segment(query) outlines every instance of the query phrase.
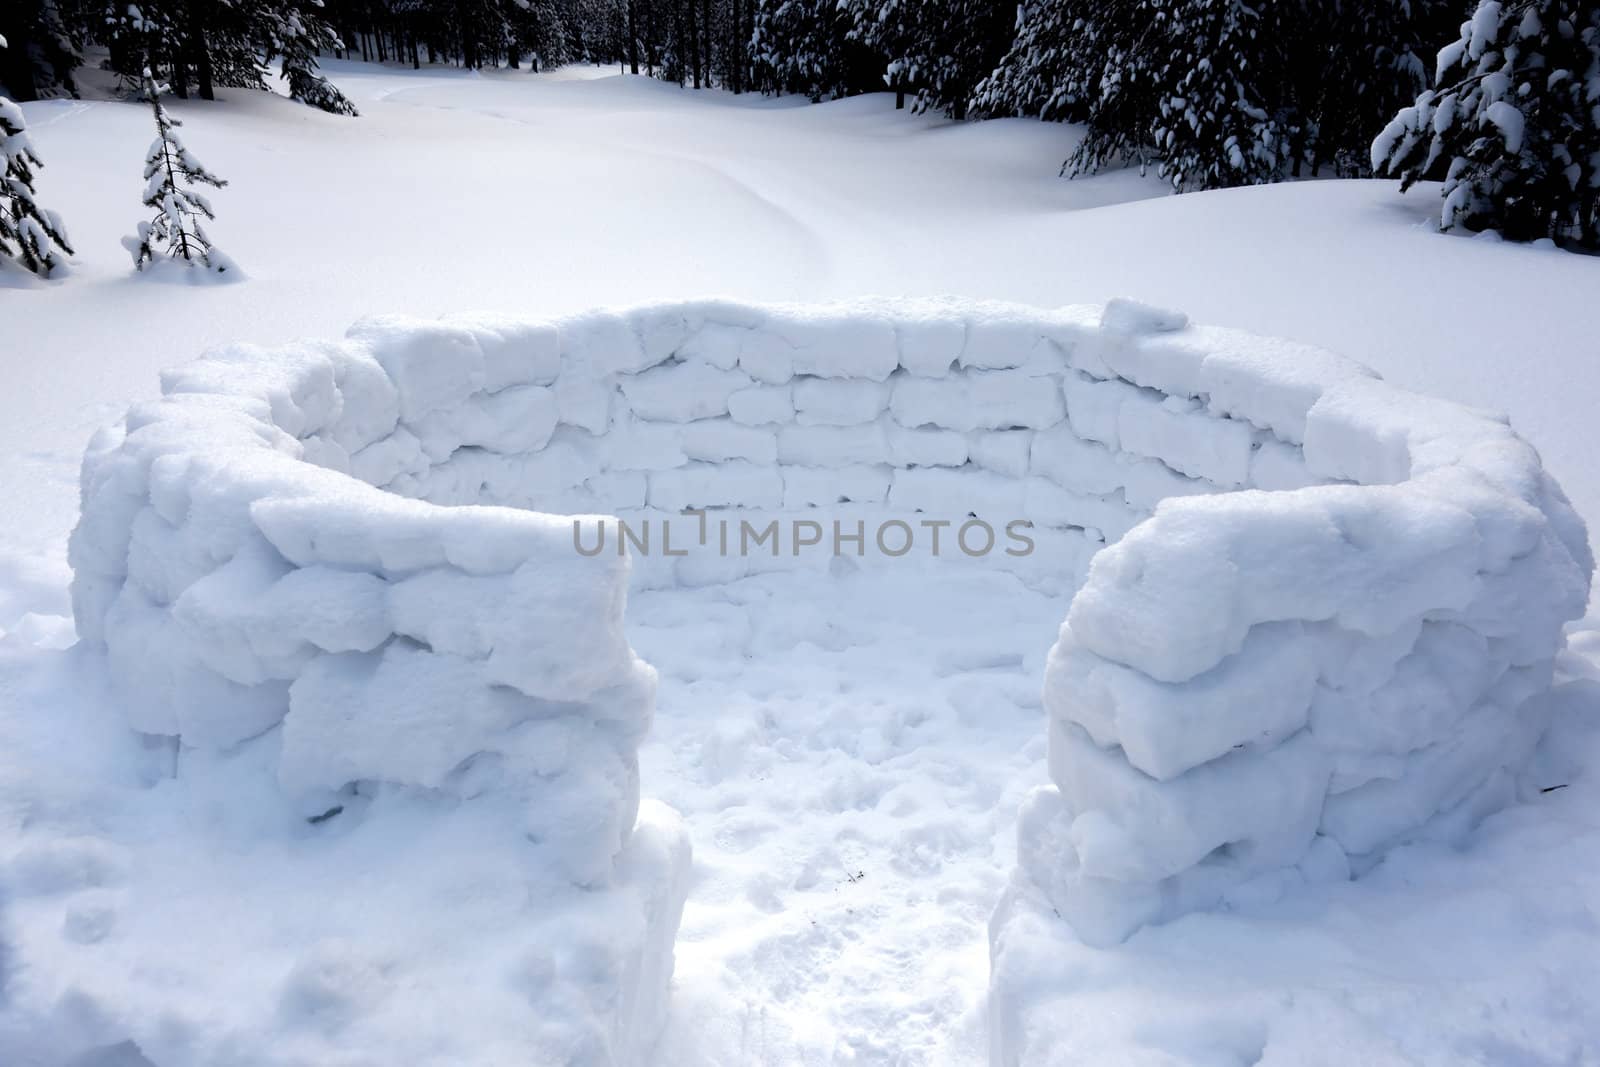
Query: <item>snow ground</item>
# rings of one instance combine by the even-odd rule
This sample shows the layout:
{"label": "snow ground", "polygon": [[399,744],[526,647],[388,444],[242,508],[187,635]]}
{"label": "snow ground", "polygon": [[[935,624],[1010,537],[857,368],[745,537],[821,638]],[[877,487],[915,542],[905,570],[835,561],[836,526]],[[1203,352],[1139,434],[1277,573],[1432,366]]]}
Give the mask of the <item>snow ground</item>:
{"label": "snow ground", "polygon": [[[191,149],[232,183],[217,194],[214,234],[250,277],[243,285],[191,287],[134,280],[118,240],[139,217],[137,168],[151,131],[141,108],[105,101],[26,105],[45,169],[40,198],[65,216],[80,251],[73,278],[44,286],[0,273],[0,309],[10,312],[0,357],[0,776],[4,853],[61,834],[103,833],[136,850],[135,830],[97,822],[84,780],[134,770],[116,742],[75,743],[95,727],[98,682],[67,655],[64,538],[75,517],[77,462],[89,433],[156,389],[156,371],[218,342],[335,335],[366,312],[486,309],[534,315],[665,297],[809,298],[943,292],[1051,304],[1129,295],[1187,310],[1193,318],[1321,343],[1369,363],[1403,386],[1509,412],[1591,523],[1600,518],[1594,403],[1600,395],[1600,260],[1432,234],[1427,190],[1399,197],[1390,183],[1322,182],[1176,198],[1129,172],[1069,183],[1053,177],[1073,131],[1019,120],[960,127],[896,113],[882,95],[818,106],[700,93],[595,71],[483,75],[332,64],[335,79],[364,110],[349,121],[255,94],[175,105]],[[680,808],[696,841],[696,877],[680,936],[674,1013],[657,1059],[663,1064],[976,1063],[985,1057],[986,922],[1012,861],[1013,810],[1024,789],[1043,780],[1042,661],[1066,606],[995,574],[928,582],[891,574],[853,574],[822,586],[800,575],[773,575],[718,589],[638,595],[628,609],[635,647],[664,672],[657,723],[644,759],[645,793]],[[1107,954],[1040,936],[1051,965],[1058,1048],[1094,1062],[1597,1062],[1600,1024],[1583,992],[1600,984],[1600,787],[1580,770],[1600,762],[1591,691],[1576,687],[1541,774],[1561,790],[1490,820],[1468,854],[1414,847],[1362,880],[1260,915],[1190,917]],[[67,911],[93,918],[93,903],[59,890],[32,894],[11,909],[25,947],[59,943]],[[295,924],[269,912],[260,924],[182,950],[190,962],[292,934]],[[1570,671],[1596,673],[1600,634],[1586,632]],[[496,903],[461,905],[460,927],[491,928]],[[202,869],[169,897],[178,910],[208,885]],[[127,892],[155,902],[172,883],[136,879]],[[472,936],[444,964],[472,974]],[[160,816],[180,824],[200,816],[176,806]],[[77,941],[59,952],[93,965]]]}
{"label": "snow ground", "polygon": [[696,835],[696,875],[677,944],[676,1013],[659,1053],[662,1064],[978,1063],[983,1061],[982,999],[989,972],[985,926],[1014,860],[1014,812],[1027,787],[1045,779],[1038,680],[1064,604],[996,573],[966,573],[932,583],[926,571],[845,573],[819,595],[803,575],[773,574],[720,588],[640,593],[630,603],[631,638],[639,655],[661,666],[662,687],[653,743],[642,752],[642,773],[652,795],[681,810]]}

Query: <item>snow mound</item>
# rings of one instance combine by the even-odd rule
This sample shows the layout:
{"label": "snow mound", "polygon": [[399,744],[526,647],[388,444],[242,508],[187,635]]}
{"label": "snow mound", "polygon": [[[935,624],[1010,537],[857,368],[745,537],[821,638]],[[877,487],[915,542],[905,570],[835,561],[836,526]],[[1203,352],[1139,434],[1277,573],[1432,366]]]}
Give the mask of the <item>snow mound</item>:
{"label": "snow mound", "polygon": [[[652,710],[655,675],[629,648],[621,625],[629,583],[663,587],[728,580],[768,569],[902,560],[998,566],[1075,596],[1044,680],[1052,785],[1024,805],[1012,897],[1045,901],[1092,944],[1114,943],[1145,923],[1363,869],[1398,841],[1460,829],[1502,801],[1544,723],[1537,712],[1567,620],[1582,614],[1593,564],[1582,524],[1528,445],[1497,418],[1391,388],[1361,366],[1311,347],[1188,323],[1184,316],[1127,302],[1052,310],[959,301],[884,300],[815,307],[680,302],[538,322],[485,317],[366,319],[338,343],[229,347],[163,375],[163,395],[93,441],[82,471],[82,518],[70,544],[75,615],[85,643],[103,649],[133,729],[210,751],[270,743],[277,789],[306,816],[375,784],[467,801],[483,795],[518,798],[534,865],[581,887],[611,885],[639,809],[637,750]],[[670,971],[670,930],[640,935],[654,950],[613,1004],[613,1046],[642,1048]],[[996,1010],[1013,995],[997,948]]]}

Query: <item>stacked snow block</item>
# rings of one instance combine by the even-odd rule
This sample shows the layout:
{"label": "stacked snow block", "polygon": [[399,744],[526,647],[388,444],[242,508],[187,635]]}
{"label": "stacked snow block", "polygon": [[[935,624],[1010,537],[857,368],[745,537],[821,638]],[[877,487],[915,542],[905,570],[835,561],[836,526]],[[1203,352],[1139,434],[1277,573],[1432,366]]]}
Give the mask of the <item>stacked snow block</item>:
{"label": "stacked snow block", "polygon": [[[1566,621],[1582,613],[1592,569],[1584,528],[1529,446],[1496,417],[1401,392],[1355,364],[1312,347],[1188,324],[1184,316],[1128,303],[1051,310],[960,301],[881,300],[818,307],[677,303],[534,322],[483,317],[364,320],[341,343],[228,348],[165,375],[162,396],[95,440],[83,465],[83,518],[70,546],[80,635],[105,649],[135,729],[213,748],[273,737],[284,791],[313,811],[360,782],[464,795],[518,791],[549,868],[580,884],[605,885],[639,804],[635,751],[652,709],[654,674],[629,651],[621,626],[627,585],[718,581],[843,554],[900,562],[873,534],[895,520],[919,537],[930,523],[1025,524],[1032,553],[969,553],[947,528],[940,565],[976,554],[1075,595],[1044,685],[1052,779],[1022,812],[1018,874],[995,922],[997,1011],[1010,1004],[1000,959],[1009,921],[1023,909],[1064,915],[1087,941],[1113,943],[1143,924],[1362,869],[1399,841],[1463,826],[1510,795],[1512,774],[1542,730],[1539,708]],[[582,551],[574,516],[681,521],[686,508],[721,526],[811,523],[821,546],[679,541],[680,551]]]}
{"label": "stacked snow block", "polygon": [[1257,485],[1281,479],[1282,489],[1172,498],[1092,562],[1051,653],[1045,683],[1051,785],[1033,794],[1020,816],[1018,872],[993,924],[995,1034],[1016,1033],[1004,1017],[1027,997],[1026,930],[1040,915],[1059,914],[1092,946],[1116,943],[1141,926],[1200,909],[1272,900],[1294,884],[1360,874],[1396,844],[1420,838],[1454,839],[1517,794],[1515,776],[1545,728],[1546,694],[1566,622],[1584,613],[1593,566],[1584,526],[1530,447],[1501,418],[1402,391],[1333,356],[1261,338],[1198,328],[1167,329],[1146,319],[1100,349],[1107,367],[1138,387],[1272,433],[1243,466],[1194,440],[1188,464],[1214,480],[1252,470]]}
{"label": "stacked snow block", "polygon": [[455,371],[448,358],[407,361],[416,339],[373,334],[344,343],[230,347],[163,375],[161,399],[138,405],[91,443],[81,471],[81,519],[70,541],[75,616],[83,643],[103,650],[130,728],[195,749],[255,746],[274,764],[287,809],[309,818],[351,807],[354,796],[439,798],[441,813],[460,803],[491,803],[519,821],[507,834],[527,841],[531,899],[585,900],[620,917],[603,970],[617,976],[616,988],[591,990],[592,973],[576,975],[573,996],[591,1003],[596,1043],[627,1063],[626,1050],[646,1045],[661,1022],[689,868],[688,838],[670,810],[640,808],[637,750],[653,713],[656,673],[633,654],[622,632],[628,560],[575,555],[567,522],[531,511],[492,507],[450,508],[405,498],[350,476],[348,458],[396,436],[404,418],[425,418],[422,396],[447,397]]}
{"label": "stacked snow block", "polygon": [[[1100,308],[1046,310],[983,302],[895,300],[815,307],[688,303],[580,315],[543,323],[474,316],[427,322],[395,318],[367,320],[353,328],[348,341],[370,352],[397,393],[397,417],[363,436],[323,428],[300,436],[309,459],[401,496],[449,505],[494,504],[549,513],[619,515],[636,529],[699,508],[759,530],[778,518],[781,534],[751,552],[716,544],[674,559],[659,551],[635,552],[632,581],[654,586],[729,580],[758,571],[824,562],[834,554],[919,561],[933,556],[936,523],[948,522],[938,554],[944,562],[980,559],[1071,591],[1095,552],[1144,520],[1165,497],[1314,484],[1297,447],[1278,433],[1188,393],[1147,384],[1105,361],[1122,333],[1163,315],[1126,303]],[[816,549],[789,543],[795,518],[820,521],[824,535]],[[911,520],[913,547],[905,553],[903,530],[880,544],[874,534],[890,519]],[[992,547],[981,534],[955,540],[967,520],[979,520],[997,533]],[[1012,523],[1027,531],[1028,550],[1003,532]]]}

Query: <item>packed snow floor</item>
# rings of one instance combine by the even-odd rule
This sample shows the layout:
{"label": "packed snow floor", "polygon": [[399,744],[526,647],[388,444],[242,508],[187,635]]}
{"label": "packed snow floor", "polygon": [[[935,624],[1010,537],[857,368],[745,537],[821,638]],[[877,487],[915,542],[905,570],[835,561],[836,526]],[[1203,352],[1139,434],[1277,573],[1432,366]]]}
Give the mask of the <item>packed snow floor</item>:
{"label": "packed snow floor", "polygon": [[988,977],[986,924],[1014,860],[1014,813],[1027,787],[1044,780],[1039,678],[1064,602],[1027,590],[1008,575],[841,568],[830,581],[781,573],[701,590],[644,592],[630,601],[630,635],[637,651],[662,671],[661,703],[653,741],[642,754],[642,773],[654,795],[683,812],[695,836],[696,872],[678,941],[677,1012],[660,1053],[665,1064],[983,1063],[982,1000]]}
{"label": "packed snow floor", "polygon": [[[199,288],[134,279],[118,240],[139,218],[137,169],[151,132],[143,109],[105,100],[26,105],[41,156],[40,201],[64,213],[81,253],[72,278],[43,286],[0,273],[0,491],[0,854],[11,895],[3,913],[17,1002],[54,1004],[49,1029],[21,1031],[0,1014],[0,1063],[56,1065],[61,1047],[117,1036],[115,996],[50,985],[56,964],[93,970],[97,952],[137,961],[186,1017],[227,1028],[229,989],[288,983],[269,1041],[292,1053],[297,1026],[339,1027],[373,1063],[412,1062],[381,1042],[409,973],[456,977],[438,1011],[454,1062],[494,1062],[500,1050],[472,1046],[483,1010],[518,996],[516,960],[497,939],[512,903],[471,824],[440,840],[407,841],[404,823],[371,827],[374,861],[366,876],[282,863],[285,830],[249,801],[259,775],[228,766],[186,791],[147,788],[162,760],[119,734],[95,667],[71,652],[63,542],[75,516],[77,463],[90,431],[156,391],[156,371],[224,341],[334,335],[366,312],[492,310],[533,316],[649,299],[718,295],[767,300],[945,292],[1050,305],[1132,295],[1222,323],[1334,347],[1410,388],[1509,412],[1593,527],[1599,520],[1599,260],[1429,233],[1429,191],[1398,197],[1391,184],[1324,182],[1177,198],[1130,172],[1070,184],[1053,176],[1074,132],[1025,121],[955,126],[895,113],[884,96],[814,106],[701,93],[601,72],[475,75],[334,64],[333,76],[364,110],[348,121],[259,95],[174,105],[193,151],[226,178],[213,234],[250,277],[241,284]],[[681,810],[695,842],[694,879],[678,943],[673,1007],[657,1064],[981,1064],[987,1056],[988,919],[1011,867],[1016,803],[1044,780],[1043,661],[1067,606],[1001,575],[844,569],[830,579],[776,574],[707,589],[639,592],[628,605],[631,641],[663,673],[656,723],[642,756],[644,792]],[[1600,1063],[1600,718],[1600,629],[1577,634],[1561,714],[1533,774],[1537,799],[1490,818],[1467,850],[1403,848],[1365,878],[1243,914],[1190,916],[1111,951],[1088,950],[1048,923],[1033,947],[1041,1032],[1064,1063]],[[344,922],[392,932],[392,957],[352,961],[332,943],[308,972],[291,959]],[[318,878],[354,879],[369,890],[346,913],[318,914]]]}

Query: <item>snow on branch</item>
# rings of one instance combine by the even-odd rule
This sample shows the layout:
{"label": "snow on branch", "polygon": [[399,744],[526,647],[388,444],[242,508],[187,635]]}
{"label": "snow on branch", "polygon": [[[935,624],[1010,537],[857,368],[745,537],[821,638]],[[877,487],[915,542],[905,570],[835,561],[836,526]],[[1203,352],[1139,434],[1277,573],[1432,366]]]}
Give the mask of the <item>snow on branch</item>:
{"label": "snow on branch", "polygon": [[0,158],[5,163],[0,178],[0,256],[15,260],[31,273],[47,277],[61,265],[62,257],[74,254],[64,225],[57,213],[37,204],[34,185],[34,171],[42,166],[27,133],[22,109],[10,99],[0,95]]}

